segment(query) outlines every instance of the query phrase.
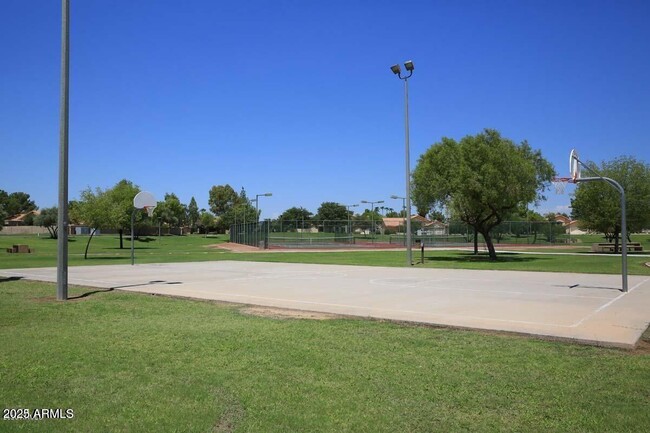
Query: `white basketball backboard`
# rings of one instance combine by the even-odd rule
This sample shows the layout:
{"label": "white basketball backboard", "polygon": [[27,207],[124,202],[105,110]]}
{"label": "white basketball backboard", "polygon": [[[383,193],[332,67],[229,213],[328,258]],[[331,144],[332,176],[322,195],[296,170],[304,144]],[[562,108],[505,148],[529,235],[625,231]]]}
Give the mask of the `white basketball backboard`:
{"label": "white basketball backboard", "polygon": [[580,164],[578,158],[578,154],[576,150],[572,148],[570,155],[570,175],[573,181],[580,179]]}
{"label": "white basketball backboard", "polygon": [[133,202],[134,208],[141,209],[149,207],[154,207],[158,204],[155,198],[150,192],[145,191],[141,191],[134,197]]}

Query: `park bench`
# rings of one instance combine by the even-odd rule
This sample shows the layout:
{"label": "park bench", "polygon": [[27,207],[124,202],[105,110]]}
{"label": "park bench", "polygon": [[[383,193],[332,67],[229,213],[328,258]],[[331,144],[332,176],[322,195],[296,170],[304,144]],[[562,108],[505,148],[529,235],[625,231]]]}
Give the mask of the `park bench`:
{"label": "park bench", "polygon": [[[615,243],[594,243],[591,247],[591,252],[595,252],[604,253],[608,252],[615,253]],[[627,244],[627,248],[628,252],[643,252],[643,248],[641,244],[636,242],[631,242]],[[621,248],[621,244],[619,244],[619,251]]]}
{"label": "park bench", "polygon": [[15,245],[14,244],[12,248],[8,248],[5,250],[9,253],[32,253],[36,250],[30,249],[28,245],[24,245],[20,244],[21,245]]}

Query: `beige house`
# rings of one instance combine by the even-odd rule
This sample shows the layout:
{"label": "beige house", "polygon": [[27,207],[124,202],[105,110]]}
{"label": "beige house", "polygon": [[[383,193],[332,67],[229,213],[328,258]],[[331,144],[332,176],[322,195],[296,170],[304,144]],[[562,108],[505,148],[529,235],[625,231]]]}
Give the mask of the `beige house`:
{"label": "beige house", "polygon": [[[437,220],[431,221],[426,218],[416,214],[411,216],[411,223],[417,223],[421,226],[417,234],[442,235],[447,234],[447,225]],[[405,219],[400,217],[395,218],[383,218],[383,225],[385,229],[391,230],[397,233],[403,233],[405,230],[404,226],[405,224]]]}
{"label": "beige house", "polygon": [[565,216],[560,214],[556,214],[555,219],[556,222],[560,222],[563,226],[566,234],[570,234],[577,235],[587,234],[588,232],[582,228],[579,220],[573,220]]}
{"label": "beige house", "polygon": [[22,226],[26,225],[25,222],[26,218],[31,215],[34,217],[40,215],[40,211],[36,210],[27,212],[12,216],[4,221],[4,226]]}

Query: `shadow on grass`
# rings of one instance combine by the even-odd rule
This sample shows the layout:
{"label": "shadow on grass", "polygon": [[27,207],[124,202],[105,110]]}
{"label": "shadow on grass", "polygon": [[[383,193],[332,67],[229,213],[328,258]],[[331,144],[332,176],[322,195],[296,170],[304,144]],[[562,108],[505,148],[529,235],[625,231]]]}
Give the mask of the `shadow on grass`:
{"label": "shadow on grass", "polygon": [[97,261],[116,260],[126,260],[130,259],[130,256],[123,255],[125,256],[110,256],[100,257],[96,256],[94,257],[90,256],[86,259],[81,262],[85,262],[97,260]]}
{"label": "shadow on grass", "polygon": [[[130,254],[130,247],[121,248],[117,247],[112,247],[114,248],[102,248],[105,250],[119,250],[127,252]],[[135,245],[134,250],[141,250],[156,249],[160,249],[157,247],[140,246],[136,246]]]}
{"label": "shadow on grass", "polygon": [[435,256],[425,257],[425,262],[444,262],[467,263],[521,263],[537,261],[548,260],[547,258],[535,257],[521,255],[514,253],[501,253],[497,254],[497,259],[493,261],[490,258],[488,254],[483,254],[475,255],[470,253],[468,254],[461,254],[454,256]]}
{"label": "shadow on grass", "polygon": [[9,277],[0,277],[0,283],[7,282],[18,281],[23,279],[23,277],[19,276],[13,276]]}
{"label": "shadow on grass", "polygon": [[70,300],[72,300],[85,298],[95,294],[100,293],[110,292],[114,290],[114,288],[109,288],[107,289],[100,289],[84,293],[80,295],[67,297]]}

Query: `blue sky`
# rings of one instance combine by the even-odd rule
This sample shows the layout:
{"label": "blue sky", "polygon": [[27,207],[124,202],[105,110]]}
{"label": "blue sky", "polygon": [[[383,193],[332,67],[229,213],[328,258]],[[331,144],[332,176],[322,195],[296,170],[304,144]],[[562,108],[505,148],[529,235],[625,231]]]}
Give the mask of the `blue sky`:
{"label": "blue sky", "polygon": [[[650,55],[650,1],[304,1],[173,1],[71,0],[70,199],[87,187],[109,187],[125,177],[161,199],[167,191],[176,193],[185,204],[194,196],[201,207],[206,207],[210,186],[228,183],[238,190],[244,186],[249,196],[272,191],[273,196],[259,199],[263,218],[274,217],[291,206],[304,206],[314,212],[322,201],[357,203],[361,200],[386,200],[388,207],[402,207],[391,195],[404,193],[403,85],[389,70],[390,65],[412,59],[417,67],[410,81],[411,167],[428,147],[443,136],[458,138],[492,127],[517,142],[526,139],[553,163],[561,175],[568,175],[568,153],[575,146],[583,159],[602,161],[626,154],[650,162]],[[41,208],[57,204],[60,51],[60,1],[5,0],[0,4],[2,68],[0,84],[0,143],[3,157],[0,190],[28,192]],[[551,191],[539,210],[563,210],[569,203],[569,194],[557,196]]]}

